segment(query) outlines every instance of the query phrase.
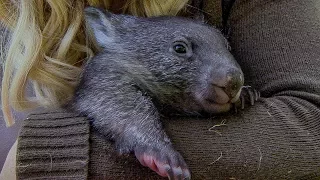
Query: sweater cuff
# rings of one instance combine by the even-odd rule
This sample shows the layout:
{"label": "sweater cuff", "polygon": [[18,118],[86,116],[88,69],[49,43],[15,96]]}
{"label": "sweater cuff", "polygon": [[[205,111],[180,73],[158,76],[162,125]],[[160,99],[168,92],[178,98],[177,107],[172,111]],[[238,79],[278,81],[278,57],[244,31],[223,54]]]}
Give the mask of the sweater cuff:
{"label": "sweater cuff", "polygon": [[89,156],[89,131],[90,127],[87,118],[62,110],[58,110],[53,112],[44,111],[31,114],[24,122],[18,139],[17,158],[17,179],[87,179]]}

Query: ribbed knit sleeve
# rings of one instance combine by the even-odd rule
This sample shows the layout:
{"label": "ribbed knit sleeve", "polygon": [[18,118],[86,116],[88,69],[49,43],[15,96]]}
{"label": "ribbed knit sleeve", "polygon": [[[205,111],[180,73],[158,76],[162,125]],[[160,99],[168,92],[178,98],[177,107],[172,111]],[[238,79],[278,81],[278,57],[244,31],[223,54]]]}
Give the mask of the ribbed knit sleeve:
{"label": "ribbed knit sleeve", "polygon": [[75,114],[65,112],[62,109],[61,111],[49,112],[42,111],[42,112],[32,114],[23,122],[23,126],[18,139],[17,162],[17,175],[18,179],[75,179],[79,180],[83,179],[87,179],[87,175],[89,158],[89,121],[84,117],[80,117]]}

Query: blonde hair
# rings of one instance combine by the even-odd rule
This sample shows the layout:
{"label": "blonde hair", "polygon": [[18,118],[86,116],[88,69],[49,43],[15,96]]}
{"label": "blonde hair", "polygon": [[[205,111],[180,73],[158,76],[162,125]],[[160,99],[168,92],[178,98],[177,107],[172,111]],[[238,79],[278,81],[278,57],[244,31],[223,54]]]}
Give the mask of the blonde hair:
{"label": "blonde hair", "polygon": [[[94,55],[96,48],[88,43],[92,40],[85,36],[83,24],[83,8],[88,5],[106,9],[110,9],[113,2],[112,0],[24,0],[20,1],[12,0],[0,0],[0,20],[12,31],[10,43],[7,49],[5,60],[3,65],[2,98],[2,109],[7,126],[14,124],[11,108],[15,110],[22,111],[33,109],[40,106],[45,107],[59,107],[67,102],[73,95],[76,86],[83,62]],[[122,7],[122,13],[132,14],[138,16],[143,16],[176,15],[185,8],[189,0],[128,0]],[[33,93],[32,97],[26,95],[26,90],[27,82],[32,83]]]}

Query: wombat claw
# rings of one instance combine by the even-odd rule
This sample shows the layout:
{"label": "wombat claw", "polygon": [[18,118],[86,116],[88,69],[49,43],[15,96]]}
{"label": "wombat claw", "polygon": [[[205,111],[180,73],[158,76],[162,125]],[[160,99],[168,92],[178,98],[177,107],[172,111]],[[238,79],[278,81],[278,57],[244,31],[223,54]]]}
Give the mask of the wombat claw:
{"label": "wombat claw", "polygon": [[248,102],[251,104],[249,105],[254,105],[254,104],[260,97],[260,92],[250,86],[243,86],[241,90],[240,99],[241,105],[241,109],[244,109],[245,107],[246,102]]}
{"label": "wombat claw", "polygon": [[250,86],[242,86],[241,91],[241,93],[239,99],[234,105],[234,109],[237,114],[237,108],[240,107],[243,109],[245,108],[245,104],[250,104],[251,106],[255,104],[255,102],[259,100],[260,96],[260,92]]}
{"label": "wombat claw", "polygon": [[180,180],[191,179],[191,175],[186,163],[181,155],[171,147],[165,147],[160,149],[153,147],[145,147],[137,146],[135,149],[135,154],[140,163],[144,166],[148,167],[160,175],[164,177],[168,177],[169,180]]}

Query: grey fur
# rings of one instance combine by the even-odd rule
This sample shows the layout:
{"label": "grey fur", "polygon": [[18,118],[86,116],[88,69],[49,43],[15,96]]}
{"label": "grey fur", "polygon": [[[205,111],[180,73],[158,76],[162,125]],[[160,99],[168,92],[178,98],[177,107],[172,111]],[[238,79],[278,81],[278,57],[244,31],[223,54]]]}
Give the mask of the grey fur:
{"label": "grey fur", "polygon": [[[183,114],[196,114],[205,111],[212,113],[219,113],[229,109],[216,109],[206,105],[206,99],[219,99],[219,94],[212,90],[212,86],[217,86],[228,94],[230,99],[235,96],[243,84],[243,75],[241,69],[227,49],[228,43],[219,31],[202,23],[188,19],[175,17],[140,18],[124,15],[116,15],[90,7],[85,9],[85,17],[89,33],[95,36],[102,51],[89,61],[84,69],[80,83],[72,103],[74,110],[85,114],[92,119],[94,127],[103,134],[115,141],[117,150],[121,153],[134,152],[139,160],[147,155],[151,157],[157,162],[162,163],[168,177],[176,179],[183,178],[191,178],[190,173],[185,162],[182,157],[173,147],[168,137],[161,127],[159,112],[167,107]],[[181,41],[187,47],[187,53],[183,54],[176,53],[172,45]]]}

